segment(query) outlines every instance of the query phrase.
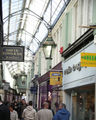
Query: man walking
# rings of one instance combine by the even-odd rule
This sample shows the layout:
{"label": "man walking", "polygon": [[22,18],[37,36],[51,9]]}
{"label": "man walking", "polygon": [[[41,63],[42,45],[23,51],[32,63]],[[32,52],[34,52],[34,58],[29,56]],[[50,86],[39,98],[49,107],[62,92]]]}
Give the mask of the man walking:
{"label": "man walking", "polygon": [[11,104],[9,107],[10,111],[10,120],[18,120],[18,116],[17,112],[13,109],[15,107]]}
{"label": "man walking", "polygon": [[69,120],[70,114],[68,110],[66,109],[66,105],[62,103],[59,104],[59,109],[55,115],[54,116],[52,120]]}
{"label": "man walking", "polygon": [[3,103],[1,99],[1,95],[0,98],[0,120],[10,120],[10,112],[8,106],[4,104]]}
{"label": "man walking", "polygon": [[36,120],[36,112],[32,105],[32,101],[29,101],[29,105],[25,108],[22,114],[22,118],[24,118],[24,120]]}
{"label": "man walking", "polygon": [[53,115],[52,111],[47,108],[49,108],[49,104],[46,102],[44,102],[43,106],[44,108],[38,111],[37,114],[37,120],[52,120],[53,116]]}

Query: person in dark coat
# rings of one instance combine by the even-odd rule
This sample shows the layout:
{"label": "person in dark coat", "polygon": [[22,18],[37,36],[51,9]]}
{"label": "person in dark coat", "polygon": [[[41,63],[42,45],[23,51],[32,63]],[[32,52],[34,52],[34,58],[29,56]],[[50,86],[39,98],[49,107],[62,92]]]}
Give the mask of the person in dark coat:
{"label": "person in dark coat", "polygon": [[8,106],[4,104],[3,103],[1,99],[1,95],[0,98],[0,120],[10,120],[10,112]]}
{"label": "person in dark coat", "polygon": [[52,120],[69,120],[70,114],[68,110],[66,109],[66,105],[62,103],[59,104],[59,109],[54,116]]}
{"label": "person in dark coat", "polygon": [[27,106],[25,99],[22,99],[21,102],[20,101],[17,105],[17,109],[18,117],[20,120],[22,120],[22,115],[23,111]]}
{"label": "person in dark coat", "polygon": [[58,102],[54,102],[56,103],[54,104],[56,109],[56,113],[58,111],[59,107],[59,106]]}

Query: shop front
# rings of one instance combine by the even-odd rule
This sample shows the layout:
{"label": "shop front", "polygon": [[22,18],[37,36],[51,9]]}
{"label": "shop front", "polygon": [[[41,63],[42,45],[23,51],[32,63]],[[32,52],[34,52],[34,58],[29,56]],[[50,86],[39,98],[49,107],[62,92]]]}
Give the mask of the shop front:
{"label": "shop front", "polygon": [[54,86],[52,89],[52,98],[51,102],[52,100],[51,105],[54,110],[54,112],[55,114],[58,110],[58,105],[59,103],[63,103],[63,92],[61,88],[63,87],[61,86],[57,87],[59,86]]}
{"label": "shop front", "polygon": [[95,111],[96,113],[95,107],[96,95],[95,97],[96,91],[95,92],[96,86],[96,67],[81,67],[81,53],[96,53],[96,45],[95,45],[92,40],[91,42],[82,48],[77,52],[67,59],[62,63],[63,71],[63,91],[64,89],[63,97],[63,101],[66,103],[67,107],[67,108],[70,112],[71,116],[70,115],[70,120],[95,120],[96,118]]}
{"label": "shop front", "polygon": [[[41,83],[39,87],[39,92],[40,90],[39,95],[39,105],[40,105],[39,108],[42,108],[43,106],[43,104],[46,100],[47,102],[48,97],[47,99],[48,93],[48,88],[47,81],[46,81],[42,83]],[[42,104],[40,104],[40,103],[41,103]]]}
{"label": "shop front", "polygon": [[72,98],[72,120],[78,120],[76,119],[81,120],[95,120],[95,85],[93,84],[91,85],[89,85],[80,87],[73,89]]}
{"label": "shop front", "polygon": [[[54,108],[55,110],[55,103],[59,102],[61,98],[62,95],[59,93],[61,93],[58,89],[54,90],[56,89],[53,89],[58,87],[58,85],[52,85],[50,84],[50,74],[57,75],[59,75],[56,73],[62,72],[62,63],[61,62],[58,64],[49,71],[37,79],[39,84],[39,86],[38,91],[39,89],[38,93],[39,97],[38,98],[38,109],[42,108],[43,107],[42,104],[46,101],[48,101],[50,105],[50,107]],[[59,77],[59,79],[58,79],[60,83],[60,76],[56,76],[56,78]],[[54,83],[53,80],[53,78],[51,79],[52,81],[51,82]]]}

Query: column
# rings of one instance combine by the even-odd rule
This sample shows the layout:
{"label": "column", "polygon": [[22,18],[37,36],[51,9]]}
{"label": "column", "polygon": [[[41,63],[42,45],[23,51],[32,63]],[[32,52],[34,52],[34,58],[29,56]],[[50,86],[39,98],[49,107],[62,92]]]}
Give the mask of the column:
{"label": "column", "polygon": [[39,82],[38,84],[37,95],[37,108],[39,108]]}
{"label": "column", "polygon": [[2,83],[2,73],[1,64],[3,63],[0,63],[0,87]]}
{"label": "column", "polygon": [[96,25],[96,0],[93,0],[93,12],[92,23]]}

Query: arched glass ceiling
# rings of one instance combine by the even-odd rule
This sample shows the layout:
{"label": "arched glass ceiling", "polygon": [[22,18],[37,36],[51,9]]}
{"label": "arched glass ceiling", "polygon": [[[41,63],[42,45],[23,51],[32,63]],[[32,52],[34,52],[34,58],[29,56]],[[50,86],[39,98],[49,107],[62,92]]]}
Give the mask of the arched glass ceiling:
{"label": "arched glass ceiling", "polygon": [[[27,75],[28,70],[30,70],[32,66],[33,55],[37,50],[39,48],[40,44],[46,36],[48,33],[49,24],[50,20],[50,2],[51,0],[2,0],[3,4],[3,18],[4,36],[4,45],[14,45],[25,46],[25,60],[23,63],[13,62],[6,62],[7,66],[8,66],[9,70],[12,74],[13,75],[21,72],[22,71],[26,73]],[[52,12],[51,10],[52,15],[51,22],[52,20],[51,25],[55,25],[54,24],[56,21],[62,10],[64,10],[64,9],[69,2],[71,0],[52,0]],[[11,69],[10,67],[11,64]],[[12,72],[13,71],[15,72]]]}

